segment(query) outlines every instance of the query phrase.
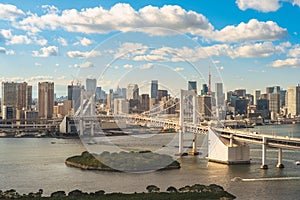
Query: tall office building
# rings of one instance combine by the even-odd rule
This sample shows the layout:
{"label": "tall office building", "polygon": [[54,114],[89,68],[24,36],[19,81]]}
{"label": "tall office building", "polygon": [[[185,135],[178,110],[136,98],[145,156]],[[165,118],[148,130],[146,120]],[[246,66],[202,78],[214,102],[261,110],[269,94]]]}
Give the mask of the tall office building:
{"label": "tall office building", "polygon": [[188,81],[188,90],[191,91],[189,90],[194,90],[197,95],[197,82],[195,81]]}
{"label": "tall office building", "polygon": [[224,105],[225,98],[225,94],[223,92],[223,83],[216,83],[215,86],[215,93],[216,101],[216,105],[219,107],[223,105]]}
{"label": "tall office building", "polygon": [[30,110],[33,102],[32,93],[32,86],[31,85],[27,85],[27,109]]}
{"label": "tall office building", "polygon": [[261,91],[259,90],[254,90],[254,95],[253,93],[254,99],[254,100],[253,104],[256,105],[257,105],[257,100],[260,99]]}
{"label": "tall office building", "polygon": [[38,102],[39,118],[46,119],[50,119],[53,117],[54,109],[54,83],[52,82],[39,82],[38,85]]}
{"label": "tall office building", "polygon": [[168,97],[168,91],[166,90],[158,90],[158,94],[157,99],[160,100],[164,97]]}
{"label": "tall office building", "polygon": [[143,113],[144,112],[149,110],[150,102],[149,94],[142,94],[140,97],[140,109]]}
{"label": "tall office building", "polygon": [[288,112],[291,116],[292,117],[300,115],[300,85],[296,86],[291,86],[287,88],[287,104]]}
{"label": "tall office building", "polygon": [[[17,110],[19,114],[23,114],[19,112],[22,112],[28,109],[28,105],[30,96],[31,96],[31,102],[32,100],[32,87],[30,86],[25,82],[21,83],[9,82],[2,82],[2,109],[5,111],[9,112],[8,114],[3,113],[3,119],[9,119],[7,118],[9,115],[10,119],[16,118]],[[20,116],[18,116],[18,118],[23,118]]]}
{"label": "tall office building", "polygon": [[212,106],[212,97],[208,95],[203,95],[205,96],[200,96],[198,97],[199,109],[201,116],[206,119],[210,119],[212,115],[212,110],[211,112]]}
{"label": "tall office building", "polygon": [[97,84],[97,80],[95,79],[88,79],[90,78],[86,79],[86,91],[91,94],[94,94],[96,90]]}
{"label": "tall office building", "polygon": [[158,95],[158,80],[152,80],[151,85],[151,99],[157,99]]}
{"label": "tall office building", "polygon": [[246,89],[238,89],[234,91],[234,94],[238,97],[245,97],[246,95]]}
{"label": "tall office building", "polygon": [[201,95],[207,95],[208,93],[208,88],[207,84],[203,84],[202,86]]}
{"label": "tall office building", "polygon": [[129,112],[129,102],[125,99],[121,98],[118,98],[114,99],[114,114],[128,114]]}
{"label": "tall office building", "polygon": [[270,93],[268,94],[269,106],[269,111],[275,113],[275,114],[279,114],[280,112],[280,93]]}
{"label": "tall office building", "polygon": [[137,84],[128,84],[126,92],[126,96],[128,100],[138,100],[139,96],[139,89]]}
{"label": "tall office building", "polygon": [[75,85],[71,84],[73,85],[68,85],[68,100],[72,101],[72,108],[74,108],[74,112],[76,113],[76,112],[80,106],[81,102],[80,98],[81,96],[81,91],[84,87],[80,85]]}

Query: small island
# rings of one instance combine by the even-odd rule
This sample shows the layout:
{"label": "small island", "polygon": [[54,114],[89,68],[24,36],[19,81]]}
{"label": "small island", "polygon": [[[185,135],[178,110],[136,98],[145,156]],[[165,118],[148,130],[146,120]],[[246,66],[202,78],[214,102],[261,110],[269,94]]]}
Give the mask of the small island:
{"label": "small island", "polygon": [[74,167],[86,170],[114,171],[134,172],[147,171],[159,170],[180,169],[180,163],[172,158],[171,156],[167,155],[163,155],[149,151],[142,151],[136,152],[132,151],[130,152],[126,152],[112,153],[105,151],[100,154],[91,153],[84,151],[81,155],[73,156],[66,159],[65,164],[70,167]]}

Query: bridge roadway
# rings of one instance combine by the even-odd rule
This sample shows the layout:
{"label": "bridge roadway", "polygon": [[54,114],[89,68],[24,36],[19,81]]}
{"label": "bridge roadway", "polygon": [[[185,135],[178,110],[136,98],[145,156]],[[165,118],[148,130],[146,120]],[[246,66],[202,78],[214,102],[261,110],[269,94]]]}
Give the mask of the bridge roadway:
{"label": "bridge roadway", "polygon": [[[264,134],[260,134],[233,129],[213,128],[221,137],[238,141],[262,145],[265,144],[270,147],[278,148],[291,149],[300,149],[300,138],[297,138],[286,136],[287,137],[271,135]],[[173,128],[178,131],[180,128],[178,120],[171,119],[157,118],[151,118],[146,116],[132,115],[112,115],[108,116],[104,115],[93,116],[75,117],[75,119],[83,119],[84,121],[97,120],[128,120],[132,123],[156,126],[160,126],[166,128]],[[185,121],[183,129],[187,132],[198,133],[206,133],[208,130],[208,126],[204,126],[199,124],[193,124]]]}
{"label": "bridge roadway", "polygon": [[[108,115],[110,116],[104,115],[98,115],[96,116],[74,116],[75,121],[76,120],[91,121],[114,120],[126,120],[126,123],[132,123],[141,125],[146,126],[155,126],[167,128],[174,128],[177,132],[180,128],[178,120],[171,119],[157,118],[151,118],[146,116],[132,115]],[[206,133],[208,130],[208,126],[204,126],[200,124],[192,124],[194,123],[185,122],[183,127],[187,132],[198,133]]]}
{"label": "bridge roadway", "polygon": [[285,137],[281,136],[262,134],[254,132],[249,132],[237,130],[230,129],[214,128],[215,131],[220,134],[220,136],[224,138],[231,139],[241,142],[245,142],[250,143],[262,145],[262,144],[266,143],[267,146],[276,148],[293,149],[300,149],[300,138],[298,138],[286,136]]}

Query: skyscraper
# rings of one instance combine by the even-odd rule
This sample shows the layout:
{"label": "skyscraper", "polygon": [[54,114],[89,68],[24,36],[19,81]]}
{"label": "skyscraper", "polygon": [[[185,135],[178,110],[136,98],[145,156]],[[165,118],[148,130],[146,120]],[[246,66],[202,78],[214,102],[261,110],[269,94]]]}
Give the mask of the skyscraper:
{"label": "skyscraper", "polygon": [[139,96],[139,89],[137,84],[128,84],[126,92],[126,98],[129,100],[133,99],[134,100],[138,100]]}
{"label": "skyscraper", "polygon": [[158,95],[158,80],[152,80],[151,85],[151,98],[155,98],[156,99]]}
{"label": "skyscraper", "polygon": [[72,101],[72,108],[74,108],[74,109],[75,114],[78,109],[80,105],[81,101],[80,99],[81,95],[81,91],[84,87],[80,85],[75,85],[71,84],[73,85],[68,85],[68,100]]}
{"label": "skyscraper", "polygon": [[288,87],[287,92],[287,104],[288,112],[291,116],[292,117],[300,115],[300,85],[296,86],[292,86]]}
{"label": "skyscraper", "polygon": [[86,79],[86,91],[90,93],[95,93],[95,92],[97,85],[97,80],[95,79],[88,79],[90,78]]}
{"label": "skyscraper", "polygon": [[2,82],[2,102],[3,110],[9,111],[9,115],[8,113],[7,115],[3,113],[3,119],[8,119],[5,117],[10,116],[11,120],[12,118],[16,118],[16,114],[18,110],[18,113],[22,112],[28,109],[29,102],[31,97],[31,103],[32,101],[32,87],[30,86],[25,82],[21,83],[9,82]]}
{"label": "skyscraper", "polygon": [[208,88],[207,84],[203,84],[202,86],[201,95],[207,95],[208,93]]}
{"label": "skyscraper", "polygon": [[53,115],[54,99],[54,83],[52,82],[39,82],[38,85],[38,102],[39,118],[46,119],[51,119]]}
{"label": "skyscraper", "polygon": [[223,105],[224,105],[225,98],[225,94],[223,92],[223,83],[217,83],[215,84],[216,100],[216,105],[219,107]]}
{"label": "skyscraper", "polygon": [[33,102],[32,95],[32,87],[33,86],[29,85],[27,87],[27,108],[29,111],[31,107]]}
{"label": "skyscraper", "polygon": [[280,93],[270,93],[268,94],[269,106],[269,111],[275,113],[275,114],[279,114],[280,112]]}
{"label": "skyscraper", "polygon": [[197,92],[197,82],[195,81],[188,81],[188,90],[194,90],[195,92],[196,94]]}
{"label": "skyscraper", "polygon": [[257,105],[257,100],[260,98],[261,92],[260,90],[254,90],[254,95],[253,93],[254,99],[254,100],[253,104],[256,105]]}

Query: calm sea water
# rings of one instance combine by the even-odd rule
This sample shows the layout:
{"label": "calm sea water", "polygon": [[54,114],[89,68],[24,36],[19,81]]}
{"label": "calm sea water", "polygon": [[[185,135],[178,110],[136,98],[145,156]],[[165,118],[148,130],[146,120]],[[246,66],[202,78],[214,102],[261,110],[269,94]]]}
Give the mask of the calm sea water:
{"label": "calm sea water", "polygon": [[[284,169],[278,169],[275,167],[277,163],[277,149],[267,149],[269,170],[260,170],[261,151],[261,147],[257,146],[251,146],[251,165],[244,165],[230,166],[208,162],[203,156],[191,157],[184,157],[179,160],[182,164],[182,168],[178,170],[163,171],[159,171],[147,173],[132,173],[85,171],[67,167],[65,166],[64,162],[67,157],[79,154],[87,148],[92,149],[98,145],[83,145],[80,140],[66,140],[51,138],[0,138],[0,189],[3,190],[14,188],[21,193],[26,193],[36,191],[40,188],[44,189],[44,194],[48,195],[57,190],[63,190],[67,192],[76,189],[78,189],[89,192],[99,190],[104,190],[107,192],[138,192],[145,191],[146,186],[152,184],[159,186],[163,192],[170,186],[180,187],[197,183],[204,184],[208,184],[215,183],[221,185],[228,191],[235,195],[240,199],[299,199],[300,193],[300,179],[300,166],[295,165],[294,160],[300,160],[300,151],[287,150],[283,150],[283,157]],[[174,138],[174,134],[164,134],[147,140],[143,137],[121,136],[111,137],[111,141],[119,147],[125,146],[138,149],[139,146],[150,146],[156,149],[165,141],[168,141]],[[275,126],[262,126],[250,130],[273,134],[290,135],[292,132],[294,137],[300,137],[300,125],[277,125]],[[292,177],[288,180],[278,180],[266,179],[262,182],[261,178],[273,178],[275,177]],[[230,181],[235,177],[240,177],[250,181],[236,182]],[[199,137],[200,143],[205,137]],[[104,141],[101,145],[108,146]],[[99,142],[102,138],[98,138]]]}

